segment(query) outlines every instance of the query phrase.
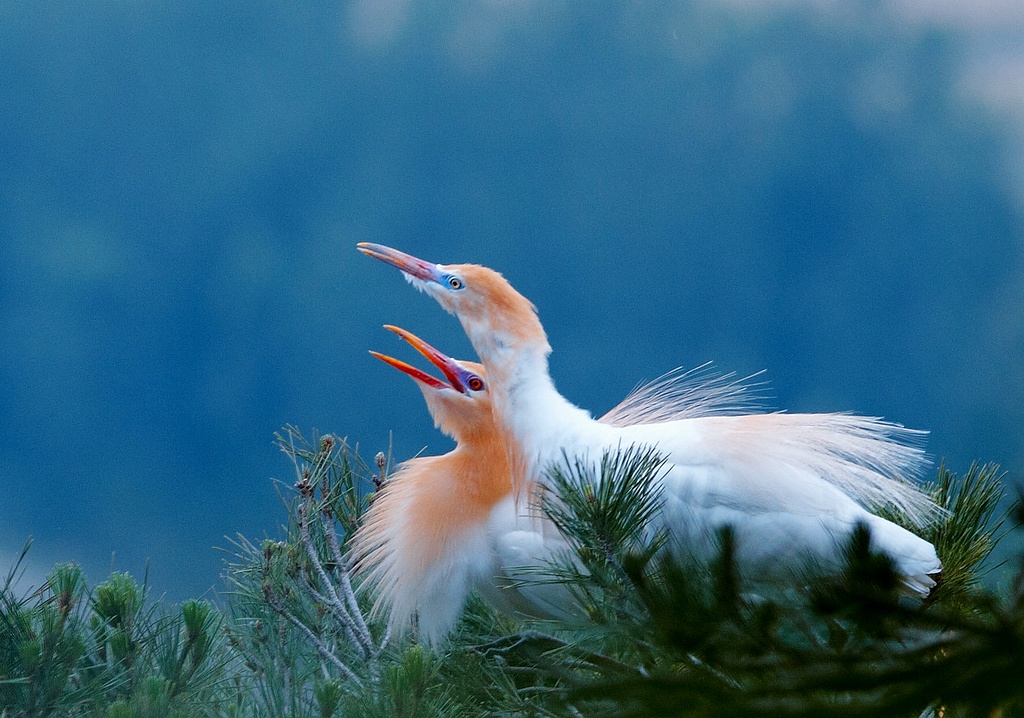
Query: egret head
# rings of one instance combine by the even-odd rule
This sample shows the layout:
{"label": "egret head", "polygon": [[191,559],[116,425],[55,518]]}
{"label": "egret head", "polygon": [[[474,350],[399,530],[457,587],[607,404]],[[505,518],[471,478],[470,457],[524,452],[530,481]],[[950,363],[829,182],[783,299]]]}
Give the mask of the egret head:
{"label": "egret head", "polygon": [[483,432],[494,432],[494,422],[491,412],[491,401],[487,389],[484,367],[478,363],[456,360],[444,354],[412,333],[398,327],[385,325],[387,329],[397,334],[408,342],[441,371],[445,379],[438,379],[403,361],[378,352],[369,352],[374,356],[411,377],[422,392],[435,425],[447,435],[459,441],[467,441]]}
{"label": "egret head", "polygon": [[532,303],[516,291],[498,272],[483,266],[471,264],[434,264],[382,245],[361,242],[358,247],[361,252],[400,269],[411,284],[434,298],[444,309],[458,317],[474,347],[487,364],[507,349],[534,345],[546,353],[550,351],[545,334]]}

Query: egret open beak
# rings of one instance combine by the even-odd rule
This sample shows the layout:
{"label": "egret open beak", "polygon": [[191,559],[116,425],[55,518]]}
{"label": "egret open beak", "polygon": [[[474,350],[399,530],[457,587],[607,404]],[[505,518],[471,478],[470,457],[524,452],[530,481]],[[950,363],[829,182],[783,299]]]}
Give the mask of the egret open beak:
{"label": "egret open beak", "polygon": [[391,325],[385,325],[385,328],[397,334],[408,342],[441,371],[448,380],[447,384],[400,360],[374,351],[369,352],[374,356],[406,374],[436,389],[450,388],[466,395],[467,390],[460,376],[462,370],[453,359],[442,353],[415,335],[401,328]]}
{"label": "egret open beak", "polygon": [[435,389],[440,389],[449,388],[447,384],[412,366],[407,363],[393,357],[371,350],[370,354],[415,379]]}
{"label": "egret open beak", "polygon": [[382,245],[372,243],[362,242],[357,244],[358,250],[368,256],[387,263],[420,280],[438,282],[440,275],[437,265],[417,258],[395,249]]}

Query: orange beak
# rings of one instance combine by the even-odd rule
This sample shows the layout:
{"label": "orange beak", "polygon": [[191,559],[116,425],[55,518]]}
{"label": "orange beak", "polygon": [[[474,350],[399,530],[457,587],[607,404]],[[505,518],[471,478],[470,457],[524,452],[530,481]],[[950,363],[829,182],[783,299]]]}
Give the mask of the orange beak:
{"label": "orange beak", "polygon": [[389,330],[397,334],[408,342],[441,371],[448,380],[447,384],[400,360],[378,352],[370,351],[372,355],[415,379],[424,383],[436,389],[451,388],[463,394],[468,393],[461,376],[465,372],[455,361],[412,333],[392,325],[383,325]]}

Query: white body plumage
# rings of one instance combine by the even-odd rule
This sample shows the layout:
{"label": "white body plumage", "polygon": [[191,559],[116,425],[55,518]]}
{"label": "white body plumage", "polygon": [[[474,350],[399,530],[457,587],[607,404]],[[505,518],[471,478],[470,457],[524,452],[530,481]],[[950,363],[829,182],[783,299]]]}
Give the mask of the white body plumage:
{"label": "white body plumage", "polygon": [[937,507],[913,485],[897,477],[917,475],[925,459],[919,448],[896,441],[919,439],[919,434],[875,419],[841,414],[795,414],[777,413],[695,417],[640,425],[612,426],[596,421],[560,396],[545,374],[515,377],[506,396],[493,381],[494,407],[522,454],[524,476],[542,481],[547,469],[567,456],[584,457],[593,463],[595,477],[601,454],[633,445],[651,446],[667,459],[663,508],[656,520],[667,529],[675,543],[705,558],[714,554],[718,530],[728,525],[735,531],[738,564],[758,580],[792,581],[792,571],[808,560],[829,574],[841,569],[843,548],[858,522],[871,530],[872,547],[893,557],[908,589],[926,597],[941,566],[933,546],[909,531],[868,511],[888,505],[899,509],[919,527],[937,516]]}
{"label": "white body plumage", "polygon": [[786,579],[802,560],[812,558],[827,570],[840,567],[842,548],[855,524],[864,523],[871,531],[873,547],[891,555],[909,591],[926,596],[942,566],[931,543],[871,512],[887,504],[902,510],[916,525],[924,525],[940,512],[911,481],[925,463],[918,443],[922,434],[875,419],[839,414],[749,414],[734,416],[691,416],[673,420],[672,408],[635,403],[611,424],[641,421],[646,414],[652,421],[627,426],[602,424],[558,394],[548,372],[549,343],[532,305],[495,271],[476,265],[436,265],[382,246],[363,244],[361,251],[401,268],[409,281],[458,317],[489,375],[493,417],[505,443],[515,490],[545,479],[545,469],[569,455],[597,463],[603,453],[637,445],[652,447],[669,460],[664,482],[664,506],[657,520],[670,531],[676,543],[698,553],[711,550],[717,529],[729,524],[736,533],[737,559],[751,576]]}

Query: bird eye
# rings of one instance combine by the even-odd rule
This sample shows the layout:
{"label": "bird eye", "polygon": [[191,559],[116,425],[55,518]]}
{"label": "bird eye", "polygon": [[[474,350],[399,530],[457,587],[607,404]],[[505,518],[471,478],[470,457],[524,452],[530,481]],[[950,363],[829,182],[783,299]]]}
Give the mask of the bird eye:
{"label": "bird eye", "polygon": [[480,377],[476,376],[472,376],[467,382],[467,386],[474,391],[481,391],[484,387],[484,381]]}
{"label": "bird eye", "polygon": [[464,285],[461,279],[453,275],[448,277],[447,282],[450,288],[457,290],[461,289]]}

